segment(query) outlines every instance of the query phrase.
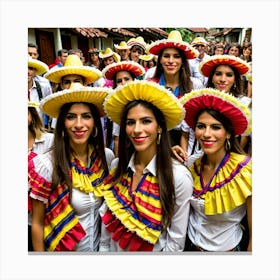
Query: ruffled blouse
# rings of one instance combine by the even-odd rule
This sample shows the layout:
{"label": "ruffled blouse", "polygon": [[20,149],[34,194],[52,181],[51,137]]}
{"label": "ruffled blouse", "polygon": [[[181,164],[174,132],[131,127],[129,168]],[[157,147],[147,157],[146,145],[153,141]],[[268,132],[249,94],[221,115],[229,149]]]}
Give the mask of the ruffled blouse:
{"label": "ruffled blouse", "polygon": [[194,186],[193,197],[199,197],[205,200],[205,215],[215,215],[230,211],[245,203],[247,197],[252,195],[252,174],[251,157],[231,152],[230,154],[226,154],[213,176],[207,184],[204,182],[202,174],[203,166],[202,158],[197,160],[190,169],[194,179]]}

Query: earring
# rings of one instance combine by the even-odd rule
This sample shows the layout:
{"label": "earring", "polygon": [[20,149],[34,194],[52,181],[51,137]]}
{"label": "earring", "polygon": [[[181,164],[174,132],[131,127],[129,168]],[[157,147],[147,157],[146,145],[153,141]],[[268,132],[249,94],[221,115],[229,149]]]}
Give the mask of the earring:
{"label": "earring", "polygon": [[93,137],[97,137],[98,133],[98,128],[97,127],[93,128],[95,129],[93,135]]}
{"label": "earring", "polygon": [[62,130],[62,135],[63,139],[65,135],[64,133],[64,130]]}
{"label": "earring", "polygon": [[235,91],[236,87],[236,83],[234,83],[233,88]]}
{"label": "earring", "polygon": [[157,136],[157,140],[156,141],[157,145],[159,145],[161,140],[161,133],[159,132]]}
{"label": "earring", "polygon": [[228,138],[225,142],[225,149],[228,153],[229,152],[231,148],[231,144],[229,139]]}

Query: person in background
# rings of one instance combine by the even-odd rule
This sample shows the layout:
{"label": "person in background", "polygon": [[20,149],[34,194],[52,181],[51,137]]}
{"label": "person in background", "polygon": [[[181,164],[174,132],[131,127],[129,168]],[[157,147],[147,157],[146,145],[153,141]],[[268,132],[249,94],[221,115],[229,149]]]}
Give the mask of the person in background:
{"label": "person in background", "polygon": [[[39,107],[39,103],[32,101],[28,101],[28,161],[34,158],[38,154],[44,153],[48,151],[52,148],[53,144],[54,135],[52,133],[48,133],[45,129],[42,121],[38,113],[37,108]],[[31,222],[32,210],[30,196],[29,198],[30,189],[28,189],[28,251],[33,251],[32,241],[31,234]]]}
{"label": "person in background", "polygon": [[[124,85],[134,80],[142,77],[145,73],[145,69],[139,64],[135,62],[131,61],[122,61],[117,63],[113,63],[105,67],[102,72],[103,77],[114,82],[113,87],[114,89],[118,86]],[[115,156],[118,157],[118,149],[119,129],[119,125],[113,122],[109,119],[107,119],[107,129],[106,146],[111,148],[114,152]]]}
{"label": "person in background", "polygon": [[226,54],[238,57],[240,57],[241,53],[242,55],[241,51],[241,47],[239,43],[235,42],[231,44],[228,49],[228,53]]}
{"label": "person in background", "polygon": [[116,51],[120,56],[121,57],[121,61],[129,61],[129,57],[131,46],[128,46],[126,42],[125,41],[121,41],[119,45],[118,44],[114,44],[114,47]]}
{"label": "person in background", "polygon": [[54,64],[49,65],[49,69],[51,69],[55,67],[60,67],[64,66],[66,59],[68,56],[68,50],[66,49],[62,49],[58,50],[58,51],[56,60]]}
{"label": "person in background", "polygon": [[129,59],[135,62],[139,63],[140,61],[140,55],[144,55],[146,51],[146,42],[145,42],[143,37],[140,36],[136,38],[132,38],[128,40],[127,45],[131,47],[130,48]]}
{"label": "person in background", "polygon": [[[194,187],[191,202],[191,210],[187,234],[187,240],[185,250],[218,252],[233,251],[252,251],[252,167],[251,158],[245,154],[235,136],[250,133],[251,129],[251,114],[247,107],[232,96],[215,89],[206,88],[194,91],[179,100],[186,110],[185,120],[191,128],[195,130],[195,136],[205,154],[196,161],[190,168],[194,181]],[[243,242],[244,234],[242,227],[242,220],[247,216],[249,238],[247,243]]]}
{"label": "person in background", "polygon": [[197,37],[191,42],[191,46],[195,48],[199,53],[197,57],[189,60],[190,70],[191,76],[197,78],[202,82],[203,86],[206,86],[207,80],[207,78],[200,73],[199,70],[199,64],[206,59],[210,57],[207,53],[207,48],[208,44],[206,40],[202,37]]}
{"label": "person in background", "polygon": [[96,48],[90,48],[88,52],[88,60],[85,65],[93,67],[101,71],[104,67],[103,63],[102,65],[102,60],[99,56],[100,50],[99,50]]}
{"label": "person in background", "polygon": [[224,48],[223,44],[216,44],[214,48],[214,55],[223,55],[224,53]]}
{"label": "person in background", "polygon": [[[67,56],[66,60],[63,67],[53,68],[46,73],[45,73],[44,77],[54,84],[58,84],[57,91],[58,92],[62,90],[69,89],[72,83],[80,83],[86,86],[93,83],[103,76],[99,70],[89,66],[84,66],[78,56],[74,54]],[[51,129],[54,129],[56,125],[56,119],[52,119],[51,124]]]}
{"label": "person in background", "polygon": [[[196,58],[199,52],[181,39],[182,37],[179,31],[173,29],[169,34],[167,39],[159,40],[151,44],[147,48],[147,52],[158,56],[157,64],[154,76],[149,79],[167,88],[178,98],[190,92],[191,90],[204,87],[198,78],[191,77],[190,69],[188,60]],[[182,147],[184,151],[188,151],[189,141],[191,131],[184,121],[169,132],[171,139],[172,146],[178,145]]]}
{"label": "person in background", "polygon": [[85,87],[79,83],[72,83],[70,88],[53,94],[42,100],[40,106],[42,111],[48,115],[58,120],[54,133],[54,149],[44,154],[39,154],[28,162],[28,180],[32,205],[32,240],[34,251],[97,251],[99,247],[100,229],[100,218],[98,210],[102,203],[102,183],[109,173],[109,167],[114,156],[112,151],[104,147],[103,137],[100,117],[104,115],[103,102],[109,92],[108,88],[101,88]]}
{"label": "person in background", "polygon": [[184,115],[184,111],[177,98],[168,90],[154,82],[144,81],[133,81],[125,85],[118,87],[106,99],[104,103],[105,111],[109,118],[120,125],[119,152],[120,156],[111,166],[110,176],[104,182],[104,197],[105,201],[100,209],[100,214],[102,218],[102,229],[100,243],[100,251],[154,251],[158,252],[165,251],[179,252],[183,250],[185,241],[185,233],[187,229],[189,213],[189,201],[193,186],[193,181],[189,171],[186,167],[171,157],[171,149],[168,130],[180,123]]}

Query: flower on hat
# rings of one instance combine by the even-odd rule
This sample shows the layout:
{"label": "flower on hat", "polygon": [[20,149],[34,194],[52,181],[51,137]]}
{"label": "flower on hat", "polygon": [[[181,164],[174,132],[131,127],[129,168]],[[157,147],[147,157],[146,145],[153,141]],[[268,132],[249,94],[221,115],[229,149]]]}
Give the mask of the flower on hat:
{"label": "flower on hat", "polygon": [[100,78],[101,78],[102,74],[99,70],[89,66],[84,66],[79,56],[73,54],[67,56],[64,66],[57,68],[53,68],[47,72],[47,73],[43,76],[52,82],[56,83],[60,83],[62,77],[67,75],[74,74],[79,75],[85,78],[86,85],[94,82]]}
{"label": "flower on hat", "polygon": [[195,129],[195,120],[198,112],[202,110],[207,108],[215,110],[226,116],[230,120],[232,124],[234,129],[235,135],[240,135],[242,134],[249,135],[251,131],[251,113],[249,109],[235,97],[215,89],[209,88],[204,88],[199,90],[194,90],[179,99],[180,103],[184,106],[186,112],[185,119],[186,123],[193,129]]}
{"label": "flower on hat", "polygon": [[90,48],[88,51],[88,53],[92,54],[93,53],[98,53],[101,51],[96,48]]}
{"label": "flower on hat", "polygon": [[182,37],[180,32],[176,30],[172,30],[169,34],[167,39],[164,39],[156,41],[150,44],[147,48],[147,53],[152,53],[150,54],[158,55],[162,49],[167,48],[176,48],[181,50],[185,52],[187,59],[192,59],[197,57],[198,55],[198,51],[187,43],[182,40]]}

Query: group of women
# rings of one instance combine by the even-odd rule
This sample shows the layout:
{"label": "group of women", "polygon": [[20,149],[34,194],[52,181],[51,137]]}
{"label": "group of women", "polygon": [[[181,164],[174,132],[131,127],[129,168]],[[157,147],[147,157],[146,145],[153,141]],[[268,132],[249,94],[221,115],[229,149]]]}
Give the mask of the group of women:
{"label": "group of women", "polygon": [[[109,251],[168,251],[172,252],[193,251],[252,251],[251,157],[242,150],[240,136],[251,135],[251,115],[247,105],[240,101],[242,94],[239,87],[239,78],[250,70],[246,62],[228,55],[212,57],[201,65],[200,70],[210,80],[207,88],[202,87],[195,78],[190,77],[188,60],[196,57],[197,51],[184,41],[178,31],[172,31],[167,39],[156,41],[147,48],[150,53],[159,57],[153,77],[148,80],[136,79],[144,75],[143,67],[135,62],[117,62],[107,65],[102,72],[92,67],[66,62],[65,66],[46,73],[48,80],[66,85],[64,89],[46,97],[40,102],[40,109],[46,114],[56,119],[53,144],[46,152],[29,154],[28,173],[30,208],[30,239],[33,251]],[[105,146],[109,129],[104,136],[104,124],[106,119],[118,128],[118,142]],[[201,152],[191,164],[187,150],[189,134]],[[94,87],[85,85],[98,81],[102,76],[114,82],[112,87]],[[244,240],[244,224],[248,225],[248,240]],[[74,61],[71,55],[66,59]]]}

